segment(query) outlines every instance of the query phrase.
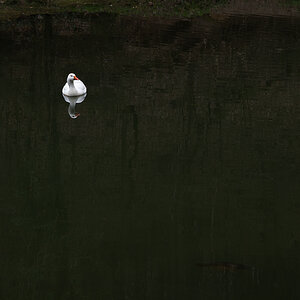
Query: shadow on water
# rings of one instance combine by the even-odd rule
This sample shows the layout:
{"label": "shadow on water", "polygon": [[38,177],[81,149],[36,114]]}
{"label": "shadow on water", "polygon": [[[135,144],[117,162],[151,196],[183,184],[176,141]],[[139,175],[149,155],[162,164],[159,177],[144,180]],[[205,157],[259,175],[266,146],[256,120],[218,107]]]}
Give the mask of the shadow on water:
{"label": "shadow on water", "polygon": [[[230,17],[217,21],[208,17],[186,20],[128,18],[105,15],[62,15],[34,16],[0,24],[0,80],[0,150],[1,230],[0,265],[1,269],[0,294],[3,299],[255,299],[298,299],[300,295],[298,287],[299,269],[299,156],[300,18]],[[89,91],[89,99],[80,108],[81,117],[73,121],[79,114],[75,106],[86,98],[65,99],[69,103],[68,114],[60,92],[66,76],[72,70],[84,77]]]}

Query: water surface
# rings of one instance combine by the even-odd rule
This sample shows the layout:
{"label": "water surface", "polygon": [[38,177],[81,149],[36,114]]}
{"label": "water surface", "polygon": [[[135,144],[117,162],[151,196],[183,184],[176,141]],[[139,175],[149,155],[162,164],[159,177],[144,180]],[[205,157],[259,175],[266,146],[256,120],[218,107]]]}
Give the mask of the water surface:
{"label": "water surface", "polygon": [[[300,19],[292,18],[236,17],[214,20],[208,17],[192,20],[139,19],[101,15],[60,15],[56,16],[35,16],[0,26],[0,132],[1,196],[0,299],[173,299],[299,299],[299,224],[299,110],[300,88]],[[68,106],[60,92],[69,72],[74,72],[88,86],[88,95],[82,103],[76,105],[79,118],[70,118]]]}

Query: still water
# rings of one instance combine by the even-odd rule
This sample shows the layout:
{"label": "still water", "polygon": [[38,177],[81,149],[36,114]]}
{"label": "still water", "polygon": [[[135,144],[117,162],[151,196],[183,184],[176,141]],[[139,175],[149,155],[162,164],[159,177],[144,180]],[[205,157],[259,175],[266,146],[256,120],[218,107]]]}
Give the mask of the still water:
{"label": "still water", "polygon": [[[0,299],[134,299],[192,300],[197,299],[299,299],[300,236],[299,143],[300,58],[300,19],[251,17],[203,18],[192,20],[142,19],[101,15],[60,15],[31,17],[0,25],[0,165],[1,216],[0,221]],[[61,91],[69,72],[74,72],[88,87],[87,97],[76,104],[63,98]]]}

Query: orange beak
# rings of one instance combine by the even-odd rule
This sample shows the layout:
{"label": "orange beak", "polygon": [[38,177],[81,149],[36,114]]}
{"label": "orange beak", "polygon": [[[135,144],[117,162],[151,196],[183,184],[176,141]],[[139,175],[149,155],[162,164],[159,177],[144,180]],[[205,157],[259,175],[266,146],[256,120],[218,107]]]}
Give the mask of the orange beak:
{"label": "orange beak", "polygon": [[79,80],[77,76],[75,74],[74,79],[75,80]]}

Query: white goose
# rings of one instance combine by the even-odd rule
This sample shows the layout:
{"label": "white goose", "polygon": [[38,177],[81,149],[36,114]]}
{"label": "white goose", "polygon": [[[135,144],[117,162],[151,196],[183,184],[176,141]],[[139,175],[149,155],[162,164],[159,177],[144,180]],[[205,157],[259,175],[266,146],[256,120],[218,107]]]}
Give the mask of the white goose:
{"label": "white goose", "polygon": [[62,90],[62,93],[67,96],[79,96],[84,94],[87,92],[87,88],[86,87],[82,81],[78,79],[74,73],[70,73],[67,78],[67,81]]}

